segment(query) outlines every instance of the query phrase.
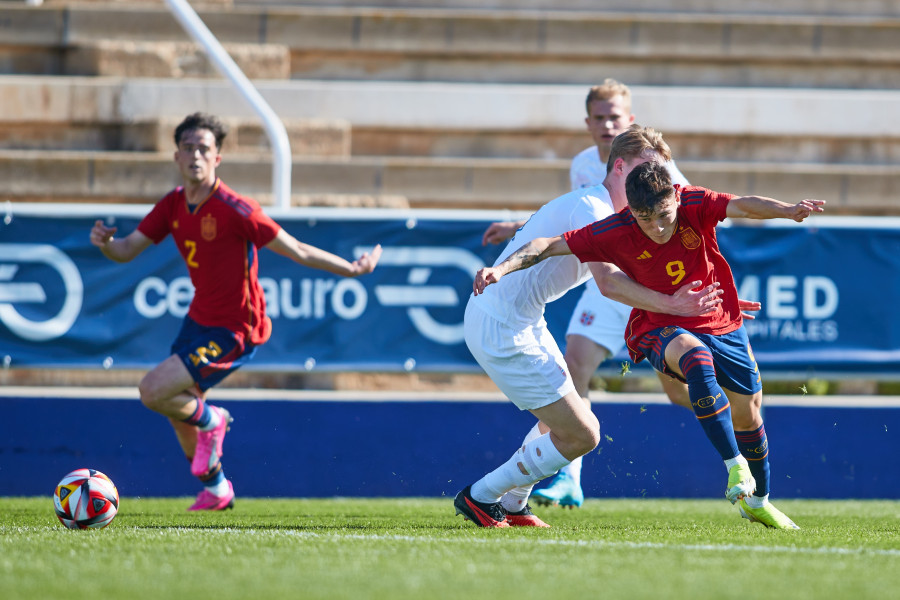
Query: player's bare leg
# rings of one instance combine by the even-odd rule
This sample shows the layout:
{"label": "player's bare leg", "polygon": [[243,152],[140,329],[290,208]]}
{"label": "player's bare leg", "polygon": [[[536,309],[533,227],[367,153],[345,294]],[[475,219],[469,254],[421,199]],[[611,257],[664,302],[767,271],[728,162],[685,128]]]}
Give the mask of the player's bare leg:
{"label": "player's bare leg", "polygon": [[178,441],[186,457],[190,462],[193,458],[195,453],[197,439],[195,426],[170,418],[169,420]]}
{"label": "player's bare leg", "polygon": [[[586,407],[590,410],[589,388],[591,379],[598,368],[610,355],[609,350],[583,335],[571,334],[567,336],[565,360],[577,392],[583,400]],[[582,457],[579,456],[568,465],[562,468],[546,487],[534,491],[531,496],[537,505],[553,505],[570,508],[579,508],[583,503],[584,497],[581,483]]]}
{"label": "player's bare leg", "polygon": [[[170,418],[169,420],[172,427],[186,457],[190,461],[194,458],[197,441],[197,432],[196,427],[182,421]],[[198,398],[206,399],[205,393],[201,393],[195,384],[192,391]]]}
{"label": "player's bare leg", "polygon": [[549,433],[543,434],[518,449],[510,459],[458,494],[454,502],[457,512],[482,527],[508,527],[504,510],[500,503],[502,496],[514,488],[529,486],[555,473],[572,460],[590,451],[599,443],[599,423],[577,392],[573,391],[549,405],[531,411],[541,422],[550,428]]}
{"label": "player's bare leg", "polygon": [[139,385],[139,389],[142,403],[149,409],[175,420],[183,420],[190,417],[197,409],[198,398],[194,391],[195,382],[179,356],[172,355],[144,376]]}
{"label": "player's bare leg", "polygon": [[[234,503],[233,485],[225,477],[221,467],[222,443],[232,417],[224,409],[207,405],[196,386],[192,376],[178,355],[172,355],[142,378],[139,388],[142,403],[152,410],[168,417],[172,423],[183,450],[192,452],[191,472],[202,481],[205,487],[189,510],[220,510],[232,507]],[[193,448],[188,440],[190,427],[193,431],[194,439]]]}
{"label": "player's bare leg", "polygon": [[683,407],[693,412],[688,389],[686,384],[673,377],[657,372],[658,377],[664,391],[672,404]]}
{"label": "player's bare leg", "polygon": [[529,411],[538,418],[543,425],[549,428],[550,439],[558,452],[569,461],[582,456],[596,447],[599,442],[599,421],[577,392],[571,392],[560,400],[538,409]]}

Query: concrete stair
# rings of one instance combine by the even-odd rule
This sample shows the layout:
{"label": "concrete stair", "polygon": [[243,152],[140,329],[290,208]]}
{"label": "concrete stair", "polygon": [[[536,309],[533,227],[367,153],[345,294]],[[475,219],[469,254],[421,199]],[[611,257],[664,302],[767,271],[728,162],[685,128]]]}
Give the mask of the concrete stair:
{"label": "concrete stair", "polygon": [[[610,75],[635,85],[900,88],[900,16],[731,14],[588,11],[454,10],[335,7],[237,7],[229,9],[201,7],[200,15],[214,33],[257,78],[290,78],[590,84]],[[102,6],[76,4],[38,8],[13,5],[0,6],[0,35],[8,48],[0,52],[0,68],[9,73],[114,75],[119,76],[214,76],[214,71],[189,43],[186,35],[163,7],[150,5]]]}
{"label": "concrete stair", "polygon": [[[899,214],[896,198],[900,152],[900,12],[895,1],[860,0],[853,15],[845,3],[813,0],[685,1],[673,13],[663,1],[607,2],[601,12],[581,0],[536,0],[513,5],[503,0],[473,7],[466,0],[386,2],[376,9],[350,1],[324,4],[298,0],[280,4],[249,1],[198,4],[198,10],[287,125],[294,155],[294,204],[532,209],[568,189],[566,173],[570,157],[590,144],[583,121],[586,87],[609,75],[630,83],[634,91],[634,113],[666,134],[680,167],[693,182],[722,190],[791,199],[818,197],[831,201],[830,211],[848,214]],[[272,175],[264,131],[242,98],[221,80],[160,3],[52,2],[40,7],[0,3],[0,154],[0,171],[8,182],[3,199],[152,202],[178,182],[171,161],[171,128],[188,112],[203,110],[225,117],[233,131],[226,144],[222,175],[238,190],[266,201]]]}
{"label": "concrete stair", "polygon": [[[374,5],[385,8],[424,8],[448,10],[463,9],[473,9],[519,11],[529,10],[540,11],[595,11],[599,10],[618,11],[665,13],[677,12],[707,14],[826,15],[856,15],[879,16],[900,15],[900,0],[855,0],[851,2],[840,0],[676,0],[603,0],[602,4],[595,0],[264,0],[232,0],[235,6],[300,7],[316,6],[367,7]],[[61,0],[47,0],[54,3]]]}
{"label": "concrete stair", "polygon": [[[411,158],[407,157],[356,157],[347,159],[294,159],[292,173],[293,204],[298,205],[324,205],[533,210],[568,189],[568,160]],[[179,183],[170,153],[136,153],[0,151],[0,178],[7,183],[3,197],[13,201],[134,202],[151,204]],[[879,166],[681,161],[678,165],[690,180],[717,190],[741,194],[757,194],[788,200],[817,198],[829,201],[829,214],[896,214],[896,186],[900,179],[900,165]],[[270,202],[271,162],[265,158],[238,154],[227,156],[218,172],[232,187],[265,203]],[[370,199],[350,201],[353,197]]]}

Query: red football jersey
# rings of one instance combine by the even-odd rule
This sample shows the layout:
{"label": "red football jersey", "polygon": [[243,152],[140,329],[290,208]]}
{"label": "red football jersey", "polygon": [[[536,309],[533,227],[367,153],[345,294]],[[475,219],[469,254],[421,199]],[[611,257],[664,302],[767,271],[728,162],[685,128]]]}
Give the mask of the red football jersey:
{"label": "red football jersey", "polygon": [[711,314],[698,317],[683,317],[633,309],[624,336],[632,359],[637,362],[643,359],[642,340],[649,331],[665,326],[678,326],[693,332],[720,335],[736,330],[743,324],[733,273],[718,248],[715,228],[718,223],[726,218],[726,207],[734,195],[714,192],[704,188],[690,186],[683,188],[675,187],[680,200],[677,212],[677,230],[666,244],[657,244],[645,235],[628,209],[575,231],[563,234],[569,247],[582,262],[606,262],[615,264],[633,280],[655,291],[670,295],[686,283],[701,279],[703,287],[717,281],[721,284],[723,302]]}
{"label": "red football jersey", "polygon": [[238,195],[218,179],[214,190],[205,200],[194,206],[188,205],[183,187],[176,188],[159,201],[138,226],[138,230],[158,245],[170,232],[188,268],[195,292],[187,315],[203,326],[224,327],[243,336],[254,345],[265,343],[271,334],[271,322],[265,313],[265,297],[258,280],[257,249],[273,241],[281,227],[263,212],[256,201]]}

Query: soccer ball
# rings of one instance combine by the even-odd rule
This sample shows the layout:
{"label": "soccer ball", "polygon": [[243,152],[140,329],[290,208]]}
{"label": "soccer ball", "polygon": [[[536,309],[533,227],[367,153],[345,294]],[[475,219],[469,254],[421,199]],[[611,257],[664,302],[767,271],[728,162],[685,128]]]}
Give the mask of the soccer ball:
{"label": "soccer ball", "polygon": [[92,469],[82,468],[69,473],[57,485],[53,497],[56,514],[62,524],[71,529],[103,528],[109,524],[117,514],[119,502],[118,492],[112,481],[102,472]]}

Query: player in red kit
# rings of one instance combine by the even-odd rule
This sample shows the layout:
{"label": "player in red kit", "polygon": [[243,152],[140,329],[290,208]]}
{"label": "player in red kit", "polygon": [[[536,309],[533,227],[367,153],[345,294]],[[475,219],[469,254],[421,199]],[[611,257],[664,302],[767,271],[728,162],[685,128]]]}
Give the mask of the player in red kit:
{"label": "player in red kit", "polygon": [[[656,313],[642,306],[633,309],[624,337],[633,361],[648,359],[655,369],[686,382],[695,416],[730,471],[725,496],[733,503],[740,501],[741,516],[779,530],[799,528],[768,501],[769,483],[768,443],[761,415],[762,393],[761,378],[746,334],[733,275],[717,244],[715,228],[725,217],[760,219],[785,218],[801,222],[814,212],[823,212],[823,200],[805,200],[793,205],[760,196],[738,197],[701,188],[673,186],[665,165],[652,161],[636,166],[626,179],[627,209],[583,228],[556,237],[535,239],[509,256],[502,264],[478,272],[474,286],[477,293],[509,272],[529,267],[549,257],[573,254],[583,262],[612,263],[637,282],[654,291],[671,294],[686,282],[696,281],[703,286],[720,284],[722,303],[700,317],[685,317]],[[603,292],[602,270],[598,270],[598,283]]]}
{"label": "player in red kit", "polygon": [[175,159],[184,183],[160,200],[132,233],[122,238],[114,238],[117,229],[97,220],[90,234],[91,243],[116,262],[129,262],[151,245],[162,242],[170,233],[187,267],[196,292],[181,329],[171,349],[171,356],[146,374],[138,386],[143,405],[169,418],[184,451],[191,460],[191,471],[205,486],[189,510],[222,510],[234,506],[233,484],[225,478],[221,462],[223,440],[232,418],[226,409],[206,403],[205,392],[250,359],[271,334],[271,321],[266,315],[265,297],[258,281],[257,248],[266,247],[298,263],[351,278],[372,272],[382,252],[379,245],[353,262],[297,240],[263,212],[257,202],[234,193],[215,175],[222,158],[219,151],[228,130],[215,116],[195,112],[184,119],[175,129]]}

